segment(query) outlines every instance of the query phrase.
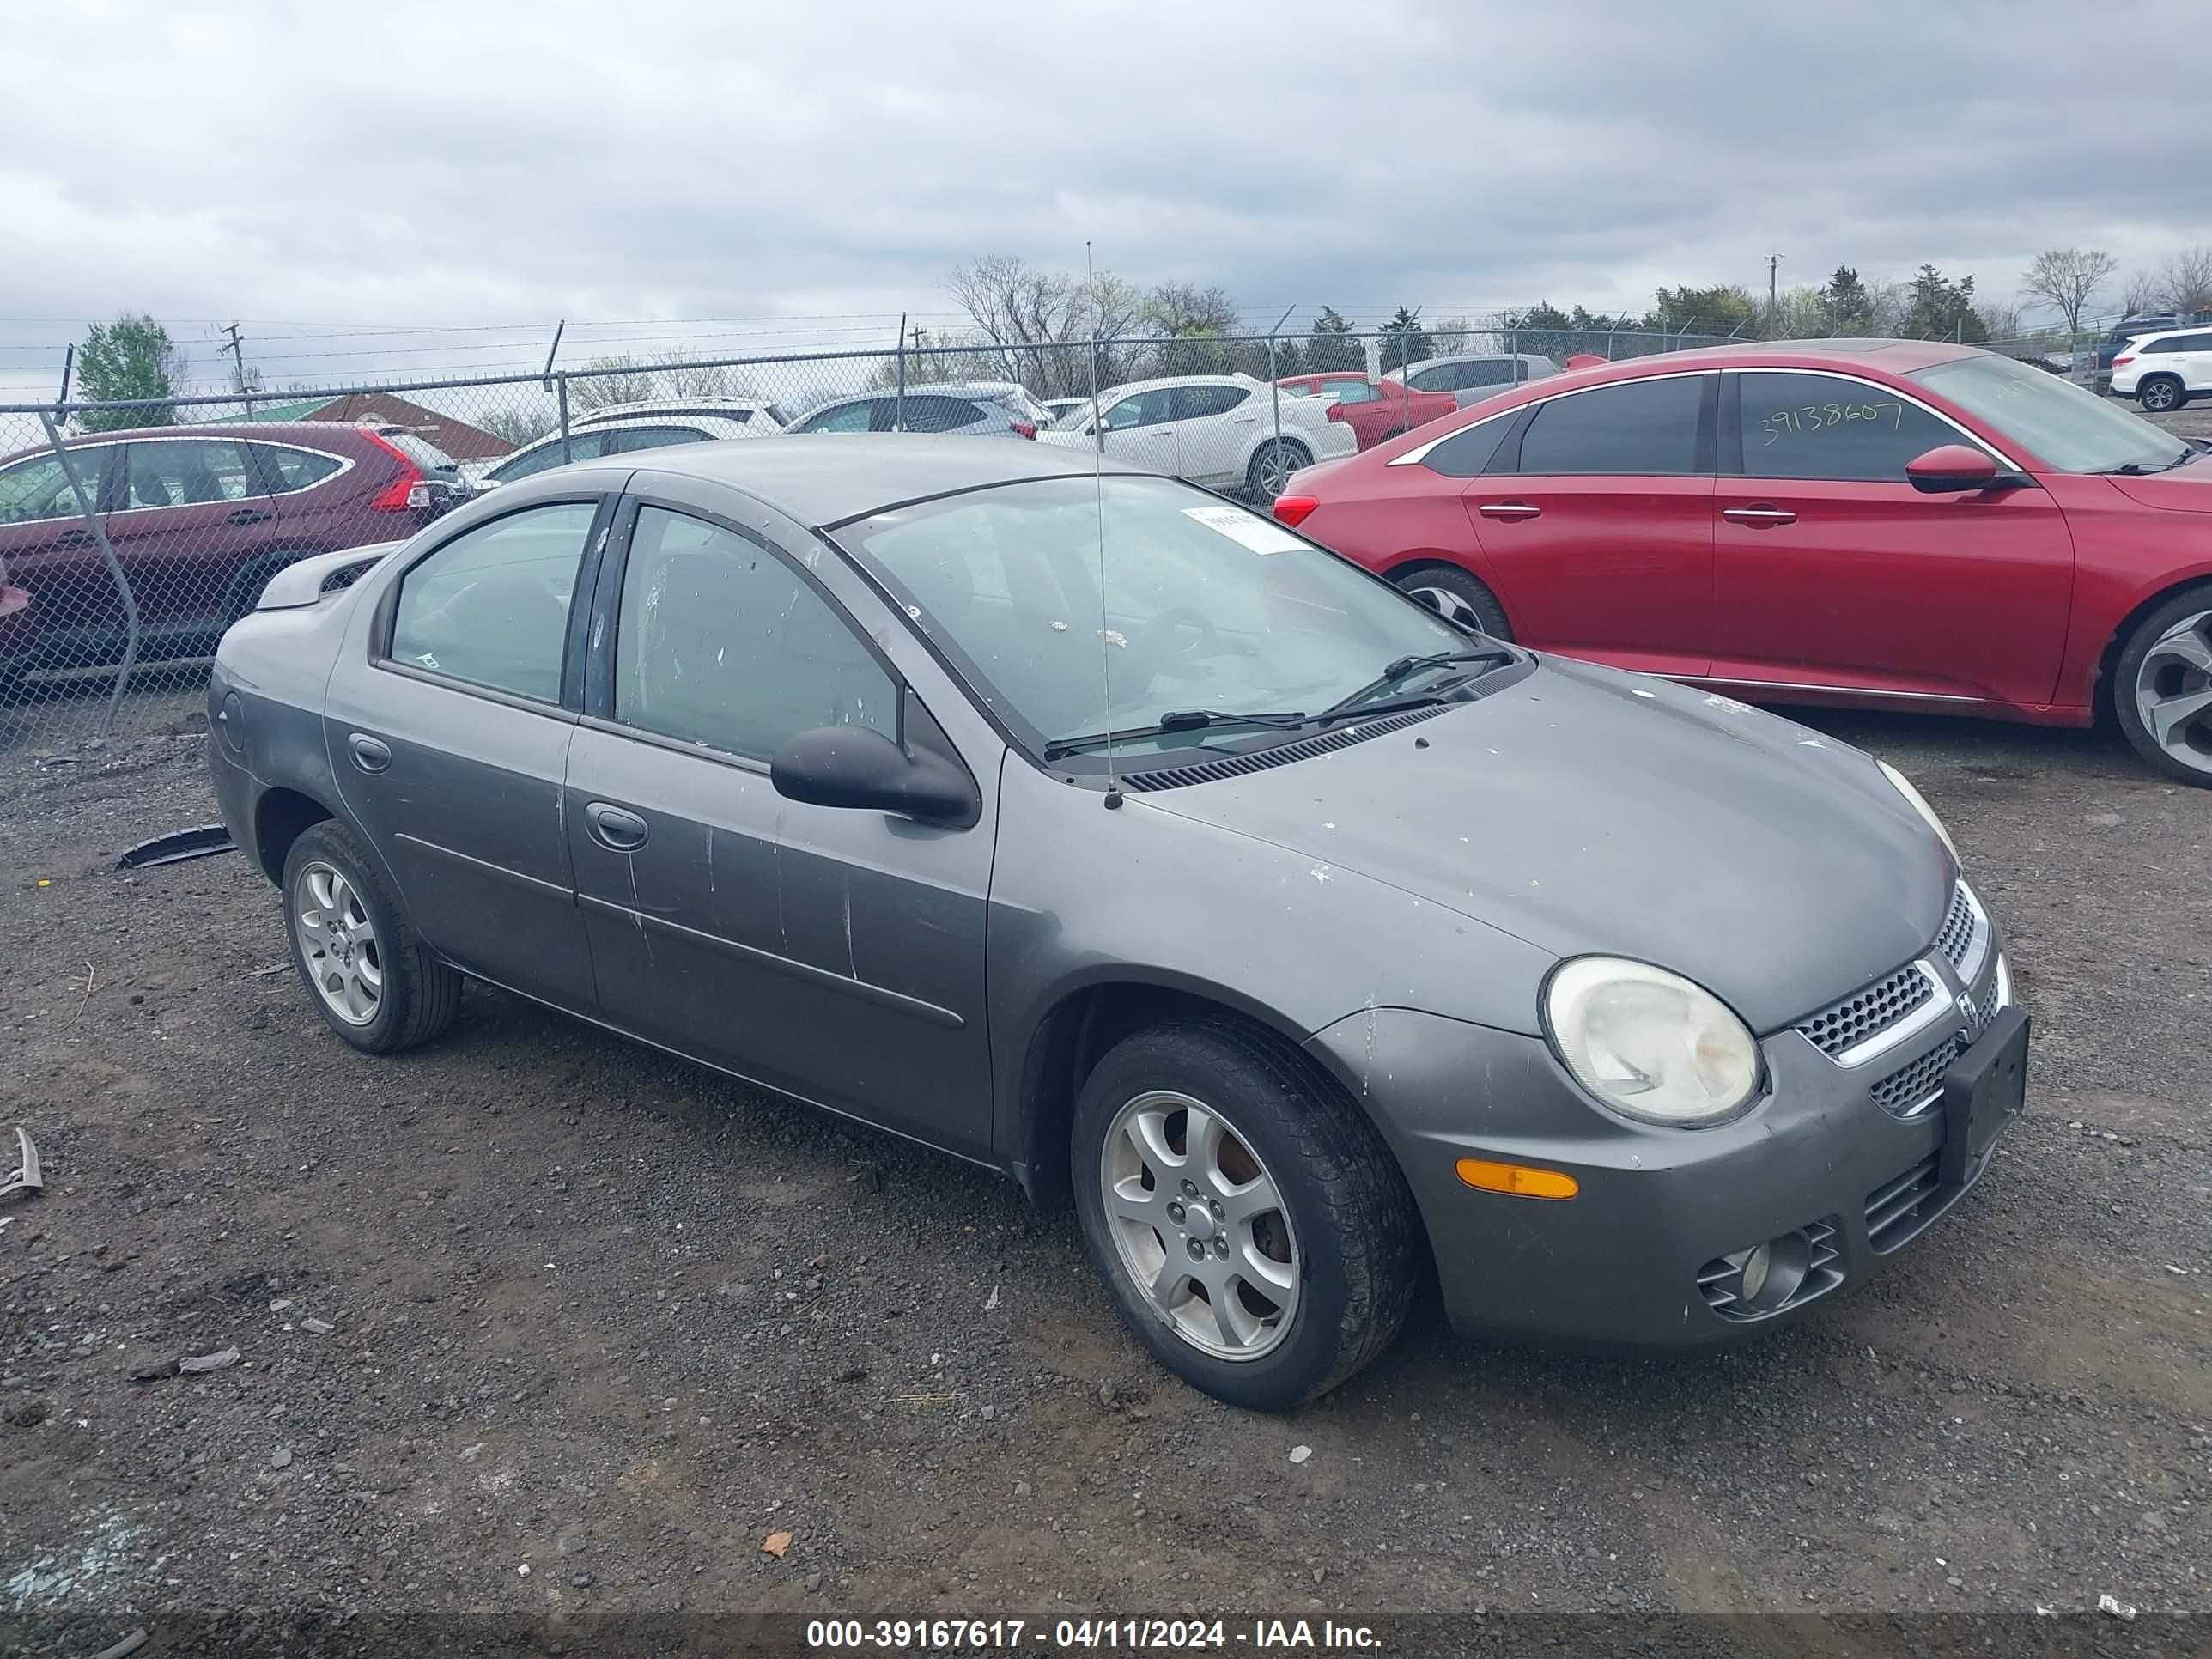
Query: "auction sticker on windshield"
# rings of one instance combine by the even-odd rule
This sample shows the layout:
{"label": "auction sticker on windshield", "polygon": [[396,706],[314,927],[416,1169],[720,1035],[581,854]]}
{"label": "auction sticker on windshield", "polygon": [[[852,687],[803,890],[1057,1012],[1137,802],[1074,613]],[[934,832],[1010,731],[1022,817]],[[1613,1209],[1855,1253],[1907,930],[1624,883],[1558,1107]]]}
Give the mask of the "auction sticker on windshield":
{"label": "auction sticker on windshield", "polygon": [[1261,555],[1297,550],[1304,545],[1297,538],[1277,525],[1233,506],[1188,507],[1182,510],[1188,517]]}

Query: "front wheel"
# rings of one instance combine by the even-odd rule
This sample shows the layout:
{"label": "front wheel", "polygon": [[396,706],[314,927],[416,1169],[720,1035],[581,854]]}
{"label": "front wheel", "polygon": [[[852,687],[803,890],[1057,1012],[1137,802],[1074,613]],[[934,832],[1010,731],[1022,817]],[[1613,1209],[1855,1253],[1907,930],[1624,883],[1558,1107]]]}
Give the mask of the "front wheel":
{"label": "front wheel", "polygon": [[392,1053],[428,1041],[449,1026],[458,1009],[461,977],[416,934],[396,896],[359,841],[335,821],[325,820],[299,836],[286,859],[283,879],[288,937],[294,965],[326,1023],[351,1045],[369,1053]]}
{"label": "front wheel", "polygon": [[2131,632],[2115,664],[2112,689],[2114,713],[2129,741],[2148,762],[2169,775],[2197,787],[2212,787],[2212,583],[2185,591],[2153,611]]}
{"label": "front wheel", "polygon": [[2156,413],[2172,412],[2181,408],[2187,400],[2185,391],[2180,380],[2171,376],[2160,375],[2147,380],[2139,386],[2137,396],[2142,406],[2147,412]]}
{"label": "front wheel", "polygon": [[1290,441],[1270,439],[1255,454],[1248,468],[1247,486],[1250,493],[1264,504],[1271,504],[1283,494],[1293,473],[1311,464],[1311,455],[1301,446]]}
{"label": "front wheel", "polygon": [[1178,1019],[1136,1033],[1109,1051],[1084,1085],[1073,1127],[1073,1184],[1086,1250],[1131,1328],[1163,1364],[1199,1389],[1233,1406],[1283,1411],[1324,1393],[1362,1369],[1387,1346],[1402,1324],[1416,1282],[1416,1224],[1410,1198],[1393,1158],[1358,1109],[1266,1036],[1226,1023]]}

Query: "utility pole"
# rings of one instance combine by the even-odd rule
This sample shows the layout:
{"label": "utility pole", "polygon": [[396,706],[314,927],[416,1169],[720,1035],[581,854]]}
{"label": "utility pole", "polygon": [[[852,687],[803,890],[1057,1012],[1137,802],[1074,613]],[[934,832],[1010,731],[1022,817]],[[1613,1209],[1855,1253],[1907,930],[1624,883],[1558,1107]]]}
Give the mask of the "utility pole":
{"label": "utility pole", "polygon": [[[242,394],[248,390],[246,368],[243,362],[242,349],[243,337],[238,322],[234,321],[225,327],[228,339],[219,349],[218,355],[231,355],[234,358],[234,390]],[[246,413],[251,417],[253,407],[250,400],[246,404]]]}
{"label": "utility pole", "polygon": [[1769,326],[1771,335],[1778,331],[1778,262],[1781,256],[1778,253],[1770,253],[1766,258],[1770,267]]}

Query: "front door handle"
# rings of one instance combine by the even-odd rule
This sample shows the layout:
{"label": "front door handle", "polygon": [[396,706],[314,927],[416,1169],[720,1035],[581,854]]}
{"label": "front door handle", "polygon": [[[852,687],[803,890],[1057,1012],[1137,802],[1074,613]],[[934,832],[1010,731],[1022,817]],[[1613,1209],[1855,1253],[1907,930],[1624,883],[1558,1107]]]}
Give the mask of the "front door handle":
{"label": "front door handle", "polygon": [[1480,503],[1478,510],[1484,517],[1512,522],[1540,517],[1540,508],[1526,503],[1516,501]]}
{"label": "front door handle", "polygon": [[356,732],[349,736],[348,745],[355,763],[361,770],[372,774],[384,772],[389,766],[392,757],[390,747],[380,739],[364,733]]}
{"label": "front door handle", "polygon": [[647,823],[636,814],[605,803],[593,801],[586,807],[586,816],[594,839],[612,851],[630,852],[646,844],[648,835]]}
{"label": "front door handle", "polygon": [[1763,504],[1753,506],[1733,507],[1723,510],[1723,516],[1732,521],[1756,527],[1766,527],[1795,523],[1797,515],[1792,511]]}
{"label": "front door handle", "polygon": [[270,520],[276,516],[273,513],[266,510],[252,508],[240,508],[227,514],[227,522],[234,526],[245,526]]}

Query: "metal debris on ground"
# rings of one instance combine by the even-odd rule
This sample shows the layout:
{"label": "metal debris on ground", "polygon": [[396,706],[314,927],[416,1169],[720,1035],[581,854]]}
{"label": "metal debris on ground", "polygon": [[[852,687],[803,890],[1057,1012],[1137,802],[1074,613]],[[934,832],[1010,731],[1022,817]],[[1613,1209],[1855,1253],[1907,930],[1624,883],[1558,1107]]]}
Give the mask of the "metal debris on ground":
{"label": "metal debris on ground", "polygon": [[208,1373],[227,1368],[238,1363],[240,1352],[234,1346],[229,1346],[206,1355],[184,1358],[178,1362],[178,1369],[182,1372],[189,1374]]}
{"label": "metal debris on ground", "polygon": [[227,827],[220,823],[169,833],[142,842],[127,849],[117,859],[117,869],[133,869],[173,863],[234,851],[236,847]]}
{"label": "metal debris on ground", "polygon": [[149,1639],[149,1633],[143,1627],[133,1630],[114,1644],[93,1656],[93,1659],[124,1659],[144,1645]]}
{"label": "metal debris on ground", "polygon": [[2100,1594],[2097,1605],[2100,1612],[2124,1620],[2132,1620],[2137,1616],[2137,1608],[2132,1605],[2121,1602],[2109,1594]]}
{"label": "metal debris on ground", "polygon": [[15,1131],[19,1144],[20,1155],[18,1166],[3,1178],[0,1178],[0,1197],[5,1197],[20,1191],[38,1191],[43,1188],[43,1178],[35,1146],[25,1128],[19,1125]]}

